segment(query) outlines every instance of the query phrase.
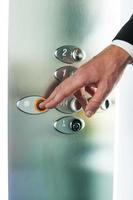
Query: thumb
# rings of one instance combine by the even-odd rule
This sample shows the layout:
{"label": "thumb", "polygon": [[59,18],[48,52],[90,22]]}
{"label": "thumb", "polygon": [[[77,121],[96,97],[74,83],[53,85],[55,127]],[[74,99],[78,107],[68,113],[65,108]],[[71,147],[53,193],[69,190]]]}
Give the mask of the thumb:
{"label": "thumb", "polygon": [[89,100],[85,109],[85,112],[88,117],[90,117],[95,113],[102,103],[106,97],[108,95],[109,91],[107,87],[105,87],[104,83],[100,83],[98,87],[96,92],[93,97]]}

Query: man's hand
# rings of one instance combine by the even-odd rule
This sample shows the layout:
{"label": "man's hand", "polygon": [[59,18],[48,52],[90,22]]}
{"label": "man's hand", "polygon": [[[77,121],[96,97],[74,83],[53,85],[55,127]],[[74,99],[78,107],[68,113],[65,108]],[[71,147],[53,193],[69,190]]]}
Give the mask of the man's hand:
{"label": "man's hand", "polygon": [[[47,107],[48,108],[53,108],[55,107],[62,101],[67,97],[73,94],[74,94],[80,103],[87,116],[90,117],[94,114],[99,107],[103,101],[113,88],[120,78],[123,72],[125,67],[131,59],[129,55],[126,51],[121,48],[114,45],[110,45],[105,49],[93,58],[88,62],[83,65],[78,69],[77,70],[74,75],[66,79],[60,84],[58,85],[45,102],[42,103],[38,106],[41,108]],[[93,96],[92,97],[88,102],[82,94],[83,89]]]}

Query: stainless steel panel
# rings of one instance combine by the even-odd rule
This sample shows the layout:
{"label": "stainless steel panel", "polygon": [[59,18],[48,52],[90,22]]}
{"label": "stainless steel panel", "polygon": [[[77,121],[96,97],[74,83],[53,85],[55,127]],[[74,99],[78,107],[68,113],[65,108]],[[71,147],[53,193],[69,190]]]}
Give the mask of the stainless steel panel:
{"label": "stainless steel panel", "polygon": [[[112,152],[114,124],[114,106],[107,111],[97,114],[89,120],[82,111],[71,115],[85,120],[86,125],[82,134],[64,135],[56,131],[53,126],[55,121],[67,115],[53,109],[41,115],[28,115],[18,110],[16,104],[18,100],[26,96],[35,95],[47,97],[53,88],[58,84],[53,76],[54,72],[59,68],[65,65],[54,57],[55,50],[64,45],[70,45],[77,46],[85,52],[88,60],[111,39],[112,34],[108,28],[110,25],[114,31],[113,24],[109,19],[113,18],[111,9],[104,13],[103,9],[111,2],[103,0],[99,1],[95,0],[53,0],[49,1],[45,0],[10,0],[9,46],[9,200],[93,200],[112,200]],[[78,67],[85,61],[74,64],[73,66]]]}

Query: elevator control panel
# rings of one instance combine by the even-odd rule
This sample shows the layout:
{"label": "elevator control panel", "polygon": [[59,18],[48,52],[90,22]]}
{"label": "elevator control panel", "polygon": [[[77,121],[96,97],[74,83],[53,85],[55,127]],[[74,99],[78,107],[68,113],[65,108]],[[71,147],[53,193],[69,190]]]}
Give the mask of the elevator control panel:
{"label": "elevator control panel", "polygon": [[57,49],[56,48],[55,54],[54,54],[57,59],[64,63],[71,64],[76,63],[74,62],[78,62],[84,59],[85,57],[85,53],[79,48],[75,46],[70,45],[67,45],[60,47]]}
{"label": "elevator control panel", "polygon": [[74,116],[65,116],[67,117],[63,117],[59,119],[54,122],[54,127],[57,131],[62,133],[65,134],[71,134],[80,133],[85,127],[85,123],[83,119],[72,117]]}
{"label": "elevator control panel", "polygon": [[39,108],[39,104],[44,101],[45,101],[45,98],[40,96],[27,96],[29,97],[25,97],[17,101],[17,108],[21,111],[27,114],[32,114],[34,115],[44,113],[49,110],[45,108],[43,109]]}

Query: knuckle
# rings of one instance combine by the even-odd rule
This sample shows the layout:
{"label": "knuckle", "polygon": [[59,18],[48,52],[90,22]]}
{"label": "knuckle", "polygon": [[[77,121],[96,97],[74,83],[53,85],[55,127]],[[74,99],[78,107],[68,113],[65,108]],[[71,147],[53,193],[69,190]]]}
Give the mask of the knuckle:
{"label": "knuckle", "polygon": [[84,67],[83,69],[81,68],[79,68],[75,73],[73,77],[74,79],[78,79],[79,81],[83,81],[86,74]]}
{"label": "knuckle", "polygon": [[80,85],[85,85],[86,79],[85,75],[81,75],[79,76],[78,76],[76,80],[77,84],[77,86]]}
{"label": "knuckle", "polygon": [[101,102],[99,101],[91,100],[93,101],[89,102],[86,108],[86,110],[92,110],[94,113],[100,106]]}
{"label": "knuckle", "polygon": [[100,101],[92,100],[91,105],[93,109],[95,109],[99,108],[99,107],[101,103]]}
{"label": "knuckle", "polygon": [[109,78],[105,78],[107,79],[104,79],[103,84],[104,88],[103,86],[103,91],[107,92],[111,91],[112,87],[112,82]]}
{"label": "knuckle", "polygon": [[62,100],[66,97],[66,92],[64,91],[62,92],[61,92],[55,96],[55,101],[58,102]]}
{"label": "knuckle", "polygon": [[58,84],[58,91],[63,90],[63,86],[62,82],[59,86]]}
{"label": "knuckle", "polygon": [[59,95],[56,95],[53,101],[54,104],[58,104],[60,102],[60,98]]}

